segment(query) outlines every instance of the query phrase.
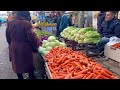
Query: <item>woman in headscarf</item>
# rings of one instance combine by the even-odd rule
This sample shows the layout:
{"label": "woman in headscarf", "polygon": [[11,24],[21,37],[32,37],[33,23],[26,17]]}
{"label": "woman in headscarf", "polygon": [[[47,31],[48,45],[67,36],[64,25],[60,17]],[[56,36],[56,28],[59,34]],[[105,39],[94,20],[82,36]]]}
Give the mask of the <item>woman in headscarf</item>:
{"label": "woman in headscarf", "polygon": [[29,78],[31,79],[35,79],[34,74],[33,56],[33,46],[36,47],[38,47],[38,39],[34,32],[33,34],[32,27],[32,25],[30,21],[31,20],[30,13],[29,11],[18,11],[17,14],[16,19],[8,23],[8,25],[6,31],[6,37],[8,44],[9,42],[10,48],[10,53],[9,51],[10,55],[12,64],[13,71],[17,74],[19,80],[20,79],[24,79],[23,77],[23,73],[29,73]]}

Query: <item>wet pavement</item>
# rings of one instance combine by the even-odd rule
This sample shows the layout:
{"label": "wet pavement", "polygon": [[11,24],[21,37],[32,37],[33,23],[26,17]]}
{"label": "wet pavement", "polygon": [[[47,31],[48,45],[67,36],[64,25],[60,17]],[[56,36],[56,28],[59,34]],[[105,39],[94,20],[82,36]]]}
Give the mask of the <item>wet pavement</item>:
{"label": "wet pavement", "polygon": [[12,69],[11,62],[9,60],[9,53],[8,44],[7,44],[5,35],[6,27],[7,26],[3,25],[0,27],[0,79],[17,79],[17,77],[15,73],[14,73]]}

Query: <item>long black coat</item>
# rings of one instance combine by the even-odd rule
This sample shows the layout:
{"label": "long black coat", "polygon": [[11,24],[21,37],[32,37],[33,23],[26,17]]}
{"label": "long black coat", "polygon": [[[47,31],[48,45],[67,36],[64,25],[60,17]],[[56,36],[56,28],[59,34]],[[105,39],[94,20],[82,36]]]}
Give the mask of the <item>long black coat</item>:
{"label": "long black coat", "polygon": [[35,34],[35,33],[32,32],[32,27],[31,23],[24,18],[22,17],[18,17],[15,21],[11,21],[10,24],[9,22],[6,30],[6,36],[8,44],[9,42],[10,48],[10,54],[12,65],[13,70],[14,72],[19,74],[26,73],[30,72],[34,70],[33,59],[33,53],[32,46],[33,46],[37,47],[38,45],[38,40]]}
{"label": "long black coat", "polygon": [[113,20],[109,21],[104,21],[101,25],[100,30],[99,28],[99,33],[100,33],[102,37],[106,37],[111,38],[109,37],[115,36],[119,38],[120,38],[120,20],[119,19],[115,19],[115,17]]}

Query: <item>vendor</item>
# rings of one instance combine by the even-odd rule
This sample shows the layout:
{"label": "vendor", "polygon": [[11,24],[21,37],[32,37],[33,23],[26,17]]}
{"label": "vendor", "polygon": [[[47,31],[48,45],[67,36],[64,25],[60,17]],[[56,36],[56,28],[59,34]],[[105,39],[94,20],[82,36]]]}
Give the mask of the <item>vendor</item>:
{"label": "vendor", "polygon": [[99,32],[102,38],[101,42],[99,44],[99,50],[100,52],[104,51],[104,45],[109,42],[110,37],[115,36],[119,38],[120,38],[120,20],[115,17],[116,13],[117,12],[111,11],[107,11],[105,17],[105,19],[101,25],[101,26],[102,27],[98,28],[98,32]]}
{"label": "vendor", "polygon": [[68,27],[68,18],[66,14],[65,16],[65,11],[61,11],[61,17],[62,15],[59,28],[60,33],[66,28]]}

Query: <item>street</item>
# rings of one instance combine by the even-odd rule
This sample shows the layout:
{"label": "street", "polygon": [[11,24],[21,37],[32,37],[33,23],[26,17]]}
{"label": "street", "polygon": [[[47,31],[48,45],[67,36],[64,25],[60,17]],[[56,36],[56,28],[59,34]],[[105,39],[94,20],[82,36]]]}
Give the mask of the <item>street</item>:
{"label": "street", "polygon": [[0,27],[0,79],[17,79],[17,77],[15,73],[14,73],[12,69],[11,62],[9,60],[9,53],[8,44],[7,44],[5,35],[6,27],[7,26],[3,25]]}

